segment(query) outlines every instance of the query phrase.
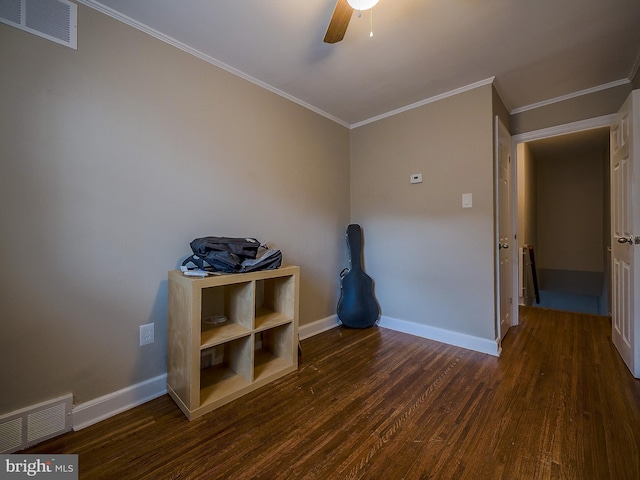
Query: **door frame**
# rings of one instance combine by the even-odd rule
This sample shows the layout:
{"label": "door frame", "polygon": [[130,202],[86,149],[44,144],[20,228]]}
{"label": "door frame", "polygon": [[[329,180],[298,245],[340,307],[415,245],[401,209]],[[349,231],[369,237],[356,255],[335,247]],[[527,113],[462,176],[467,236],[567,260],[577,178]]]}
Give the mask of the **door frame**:
{"label": "door frame", "polygon": [[[518,216],[517,203],[518,199],[517,182],[517,170],[518,166],[517,149],[517,144],[538,140],[605,127],[611,127],[614,123],[617,114],[612,114],[550,127],[520,134],[513,135],[511,148],[513,161],[511,175],[512,184],[511,195],[512,232],[518,232]],[[514,299],[518,299],[519,262],[517,257],[519,248],[514,248],[512,255],[512,267],[513,271],[512,278]],[[519,301],[513,301],[512,324],[514,326],[519,325],[518,308]]]}

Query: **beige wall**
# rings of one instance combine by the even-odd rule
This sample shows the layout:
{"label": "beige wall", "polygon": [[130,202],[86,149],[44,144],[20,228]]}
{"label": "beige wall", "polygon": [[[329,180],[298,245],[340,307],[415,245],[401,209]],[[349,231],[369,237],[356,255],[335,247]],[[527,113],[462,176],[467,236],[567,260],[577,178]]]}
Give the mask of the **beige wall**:
{"label": "beige wall", "polygon": [[[494,302],[494,262],[492,102],[492,86],[488,85],[405,112],[353,130],[351,140],[351,190],[352,221],[361,224],[364,230],[365,246],[364,256],[367,272],[375,280],[377,298],[385,316],[495,341]],[[473,193],[473,208],[463,210],[460,199],[463,193]],[[408,178],[414,173],[423,173],[423,183],[411,185]]]}
{"label": "beige wall", "polygon": [[603,230],[605,232],[603,206],[604,189],[603,166],[603,152],[593,151],[559,157],[547,156],[536,157],[534,161],[536,166],[538,241],[536,248],[536,262],[539,269],[548,269],[599,272],[604,272],[604,261]]}
{"label": "beige wall", "polygon": [[537,206],[536,195],[536,171],[535,167],[529,146],[525,143],[520,143],[517,147],[517,186],[518,208],[518,232],[517,236],[519,249],[526,245],[530,245],[535,247],[537,240],[537,214],[536,210]]}
{"label": "beige wall", "polygon": [[[0,24],[0,220],[2,244],[0,278],[0,415],[72,391],[76,405],[166,373],[166,276],[189,251],[189,241],[203,235],[254,236],[283,250],[285,262],[301,265],[301,324],[309,323],[335,314],[339,285],[336,277],[344,264],[344,229],[349,220],[349,130],[338,124],[88,8],[80,4],[77,52]],[[154,321],[156,343],[138,347],[138,326]]]}

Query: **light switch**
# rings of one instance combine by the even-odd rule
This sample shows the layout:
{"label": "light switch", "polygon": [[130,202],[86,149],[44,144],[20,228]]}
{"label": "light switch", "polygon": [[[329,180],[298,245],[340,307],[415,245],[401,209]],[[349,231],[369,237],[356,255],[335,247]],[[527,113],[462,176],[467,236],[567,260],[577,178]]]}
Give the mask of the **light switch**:
{"label": "light switch", "polygon": [[465,208],[471,208],[472,206],[472,194],[470,193],[464,193],[466,194],[462,194],[462,207]]}
{"label": "light switch", "polygon": [[411,174],[410,177],[410,182],[411,184],[422,183],[423,179],[422,178],[422,173],[418,173],[416,174]]}

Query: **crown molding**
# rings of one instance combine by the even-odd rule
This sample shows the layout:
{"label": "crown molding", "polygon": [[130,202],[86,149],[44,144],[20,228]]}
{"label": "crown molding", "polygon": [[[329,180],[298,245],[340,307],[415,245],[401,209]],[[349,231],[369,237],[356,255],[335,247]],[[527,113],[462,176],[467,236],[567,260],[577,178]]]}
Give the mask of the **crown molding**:
{"label": "crown molding", "polygon": [[[623,79],[540,102],[511,110],[495,81],[495,76],[425,99],[355,123],[351,124],[324,111],[302,100],[264,82],[181,42],[125,15],[110,8],[96,0],[76,0],[76,2],[91,8],[200,59],[206,62],[295,103],[349,129],[354,129],[443,99],[493,83],[496,91],[507,109],[512,115],[557,103],[581,96],[631,83],[630,79]],[[628,77],[633,78],[637,73],[640,66],[640,51]]]}
{"label": "crown molding", "polygon": [[494,83],[495,77],[491,77],[472,84],[455,89],[420,101],[370,118],[353,124],[349,128],[354,129],[364,125],[378,121],[382,119],[396,115],[440,100],[457,95],[461,93],[475,89],[479,87]]}
{"label": "crown molding", "polygon": [[349,124],[338,118],[318,108],[264,82],[241,71],[179,41],[125,15],[110,8],[95,0],[76,0],[77,2],[89,7],[138,30],[211,64],[269,91],[295,103],[343,126],[349,128]]}
{"label": "crown molding", "polygon": [[95,0],[75,0],[78,2],[97,11],[183,51],[256,85],[291,101],[347,128],[352,129],[408,110],[488,84],[494,81],[494,77],[429,98],[421,101],[371,118],[354,124],[350,124],[304,101],[266,83],[179,41],[145,24],[131,18]]}
{"label": "crown molding", "polygon": [[616,81],[582,90],[558,97],[536,103],[526,106],[513,109],[510,113],[512,115],[518,114],[527,111],[550,105],[593,93],[628,84],[630,83],[630,79],[622,79]]}

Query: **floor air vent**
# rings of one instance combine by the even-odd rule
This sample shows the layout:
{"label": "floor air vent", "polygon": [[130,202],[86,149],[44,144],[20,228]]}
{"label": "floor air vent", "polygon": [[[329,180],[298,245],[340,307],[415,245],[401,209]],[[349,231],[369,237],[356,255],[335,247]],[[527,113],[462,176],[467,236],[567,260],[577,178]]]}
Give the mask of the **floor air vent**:
{"label": "floor air vent", "polygon": [[0,417],[0,453],[10,453],[18,451],[71,430],[72,394],[68,395],[23,409]]}
{"label": "floor air vent", "polygon": [[77,5],[66,0],[0,0],[0,22],[17,28],[77,50]]}

